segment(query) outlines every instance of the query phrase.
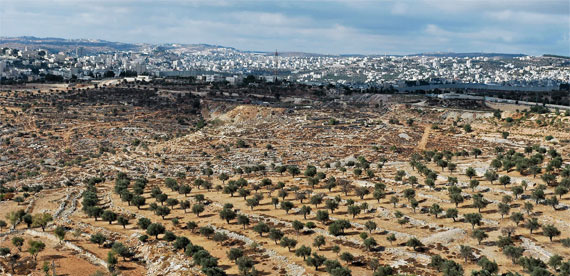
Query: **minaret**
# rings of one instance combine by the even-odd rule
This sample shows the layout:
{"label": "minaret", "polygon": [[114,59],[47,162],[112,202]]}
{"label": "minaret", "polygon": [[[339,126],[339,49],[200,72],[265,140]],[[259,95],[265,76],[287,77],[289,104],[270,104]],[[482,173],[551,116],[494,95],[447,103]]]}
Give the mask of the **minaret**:
{"label": "minaret", "polygon": [[279,64],[278,54],[277,49],[274,54],[274,81],[276,84],[277,80],[277,72]]}

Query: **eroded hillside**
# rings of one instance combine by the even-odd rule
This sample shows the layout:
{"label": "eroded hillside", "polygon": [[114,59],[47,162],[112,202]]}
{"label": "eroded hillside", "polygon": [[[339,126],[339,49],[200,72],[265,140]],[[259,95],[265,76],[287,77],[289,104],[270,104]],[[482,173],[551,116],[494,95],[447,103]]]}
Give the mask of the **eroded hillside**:
{"label": "eroded hillside", "polygon": [[[3,185],[1,218],[6,217],[0,240],[3,273],[40,275],[44,266],[71,275],[114,272],[123,275],[253,274],[262,275],[390,275],[395,274],[434,275],[487,275],[512,273],[544,275],[568,273],[570,252],[569,175],[570,115],[536,109],[531,112],[496,105],[482,111],[436,106],[417,100],[403,105],[397,97],[384,99],[381,106],[352,107],[238,104],[187,94],[177,96],[148,89],[122,87],[63,93],[2,93],[0,174]],[[30,240],[44,242],[44,247],[32,244]],[[24,238],[21,245],[14,237]],[[502,113],[491,108],[505,109]]]}

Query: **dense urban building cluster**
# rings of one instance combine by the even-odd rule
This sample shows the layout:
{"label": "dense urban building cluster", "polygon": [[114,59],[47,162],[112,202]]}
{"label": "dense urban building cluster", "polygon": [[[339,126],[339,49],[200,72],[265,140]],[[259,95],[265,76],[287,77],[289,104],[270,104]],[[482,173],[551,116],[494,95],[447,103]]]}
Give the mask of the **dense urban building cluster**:
{"label": "dense urban building cluster", "polygon": [[441,54],[402,56],[337,56],[296,53],[264,53],[248,52],[220,46],[200,45],[184,45],[171,44],[162,46],[150,45],[139,45],[135,49],[94,51],[84,47],[68,47],[59,52],[32,46],[21,49],[6,47],[2,48],[0,54],[0,70],[3,81],[18,81],[65,80],[72,79],[87,80],[118,76],[146,75],[161,77],[180,77],[201,76],[209,82],[226,81],[235,84],[248,74],[266,76],[269,81],[278,78],[309,84],[335,84],[351,86],[357,88],[380,87],[394,87],[398,88],[425,85],[466,84],[479,84],[494,87],[519,87],[526,90],[535,88],[550,90],[559,90],[561,85],[570,81],[570,60],[561,57],[549,56],[538,57],[521,55],[483,54]]}

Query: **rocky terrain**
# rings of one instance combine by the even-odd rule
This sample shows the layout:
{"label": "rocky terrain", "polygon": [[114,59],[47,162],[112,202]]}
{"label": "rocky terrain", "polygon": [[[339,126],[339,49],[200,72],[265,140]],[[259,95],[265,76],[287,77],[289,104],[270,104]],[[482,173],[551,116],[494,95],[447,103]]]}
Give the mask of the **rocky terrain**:
{"label": "rocky terrain", "polygon": [[1,200],[0,269],[4,275],[108,275],[554,275],[568,275],[570,268],[570,195],[570,114],[560,111],[466,102],[454,103],[427,102],[420,96],[381,96],[360,95],[335,100],[318,98],[321,88],[284,88],[231,93],[216,87],[168,87],[153,83],[66,88],[22,89],[0,92],[0,168]]}

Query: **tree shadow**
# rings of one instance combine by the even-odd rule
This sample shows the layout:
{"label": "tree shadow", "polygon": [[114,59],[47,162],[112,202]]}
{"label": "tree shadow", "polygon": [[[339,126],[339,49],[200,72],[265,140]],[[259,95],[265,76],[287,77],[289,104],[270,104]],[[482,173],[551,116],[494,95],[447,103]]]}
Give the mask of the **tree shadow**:
{"label": "tree shadow", "polygon": [[423,246],[419,247],[418,247],[413,251],[417,252],[422,253],[428,252],[430,249],[430,248]]}
{"label": "tree shadow", "polygon": [[53,260],[63,259],[67,258],[61,255],[44,255],[40,257],[38,257],[38,260]]}
{"label": "tree shadow", "polygon": [[256,275],[273,275],[277,273],[277,271],[265,272],[267,271],[258,271]]}
{"label": "tree shadow", "polygon": [[117,270],[125,271],[129,271],[137,269],[134,267],[128,267],[121,265],[120,264],[117,268],[119,269]]}
{"label": "tree shadow", "polygon": [[497,242],[495,241],[483,241],[482,240],[481,245],[490,246],[496,246],[497,244]]}
{"label": "tree shadow", "polygon": [[367,263],[363,260],[356,260],[352,262],[351,265],[357,267],[362,267],[367,265]]}
{"label": "tree shadow", "polygon": [[342,234],[340,235],[345,236],[356,235],[360,233],[359,231],[346,231]]}
{"label": "tree shadow", "polygon": [[384,252],[386,249],[386,247],[382,246],[377,246],[373,248],[372,247],[370,251],[373,252]]}
{"label": "tree shadow", "polygon": [[491,226],[487,227],[479,227],[479,229],[484,231],[487,232],[496,231],[500,228],[499,227]]}

